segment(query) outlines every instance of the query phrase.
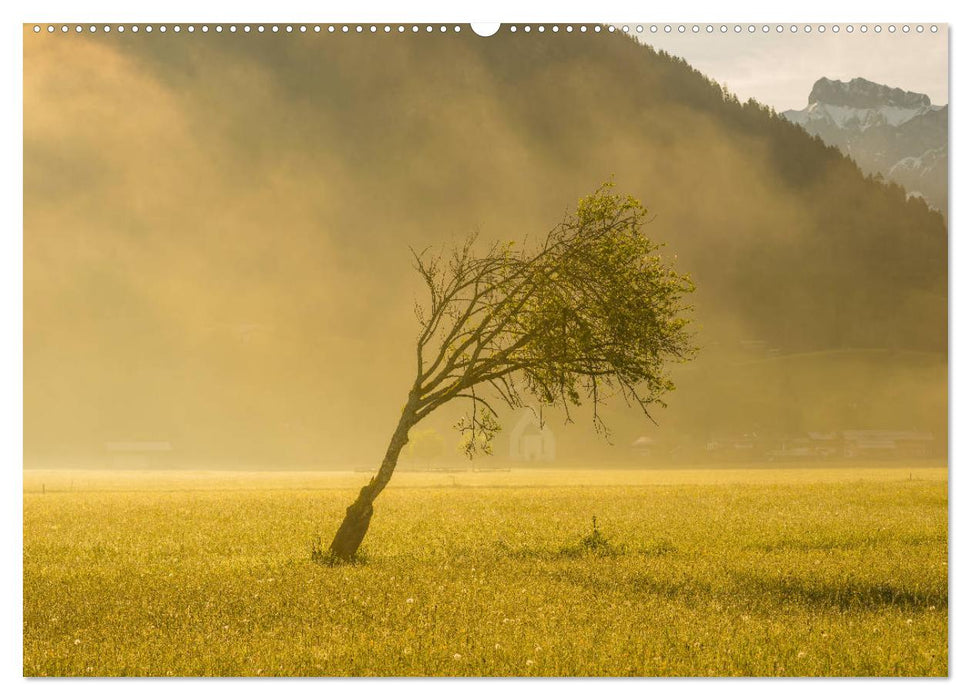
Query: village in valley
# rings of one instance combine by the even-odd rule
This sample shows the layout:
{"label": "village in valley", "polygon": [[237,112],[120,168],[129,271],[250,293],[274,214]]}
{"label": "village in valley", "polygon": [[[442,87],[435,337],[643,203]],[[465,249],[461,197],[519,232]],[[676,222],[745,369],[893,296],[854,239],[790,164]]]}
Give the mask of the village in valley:
{"label": "village in valley", "polygon": [[[932,432],[892,429],[854,429],[785,434],[760,431],[756,428],[749,431],[712,433],[707,436],[687,436],[665,439],[642,434],[625,445],[613,444],[614,460],[608,460],[611,466],[642,467],[683,467],[727,463],[872,462],[933,459],[947,446]],[[572,468],[580,462],[558,447],[555,428],[533,408],[521,409],[507,437],[500,441],[492,457],[469,460],[448,449],[446,437],[434,429],[418,430],[403,459],[403,469],[410,471],[452,472],[469,471],[507,471],[511,468],[538,466]],[[179,468],[178,450],[169,441],[118,441],[105,443],[105,467],[117,470]]]}
{"label": "village in valley", "polygon": [[[934,459],[947,446],[934,433],[917,430],[889,429],[853,429],[784,434],[763,432],[755,428],[749,431],[712,433],[706,436],[679,436],[668,439],[642,435],[624,444],[613,444],[614,460],[608,460],[611,465],[632,468],[670,468],[725,464],[819,463],[885,462]],[[538,411],[526,408],[522,410],[505,440],[500,440],[494,457],[470,461],[457,459],[445,451],[445,440],[435,430],[419,436],[416,452],[424,452],[423,458],[406,459],[405,468],[409,470],[445,471],[489,471],[538,466],[571,468],[582,461],[558,447],[556,426],[540,420]]]}

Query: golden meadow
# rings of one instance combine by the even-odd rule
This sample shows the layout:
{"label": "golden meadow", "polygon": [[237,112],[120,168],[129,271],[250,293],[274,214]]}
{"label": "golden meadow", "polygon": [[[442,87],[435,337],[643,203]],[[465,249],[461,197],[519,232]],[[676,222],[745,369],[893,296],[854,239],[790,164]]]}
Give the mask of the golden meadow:
{"label": "golden meadow", "polygon": [[[25,675],[470,676],[946,675],[948,670],[947,471],[925,462],[886,466],[699,469],[400,473],[388,489],[365,545],[366,564],[330,568],[311,563],[309,551],[316,536],[328,537],[363,477],[355,473],[26,471],[24,488],[24,671]],[[594,515],[601,538],[590,545]]]}

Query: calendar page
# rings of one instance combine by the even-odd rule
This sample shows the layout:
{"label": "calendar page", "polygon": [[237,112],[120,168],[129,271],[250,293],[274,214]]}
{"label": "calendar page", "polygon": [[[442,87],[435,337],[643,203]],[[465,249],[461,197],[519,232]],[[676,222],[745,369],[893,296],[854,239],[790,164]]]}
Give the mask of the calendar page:
{"label": "calendar page", "polygon": [[80,677],[767,677],[948,676],[948,26],[943,23],[219,23],[99,23],[23,25],[23,675]]}

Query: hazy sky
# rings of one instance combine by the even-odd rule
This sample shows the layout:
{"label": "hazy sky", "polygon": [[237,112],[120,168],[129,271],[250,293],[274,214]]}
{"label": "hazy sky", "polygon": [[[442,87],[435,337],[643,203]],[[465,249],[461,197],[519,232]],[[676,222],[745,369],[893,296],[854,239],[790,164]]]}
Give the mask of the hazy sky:
{"label": "hazy sky", "polygon": [[928,94],[933,104],[946,104],[948,100],[948,42],[946,25],[941,24],[936,34],[929,31],[902,33],[899,26],[894,34],[888,33],[886,24],[881,33],[854,31],[851,35],[844,30],[834,35],[828,25],[825,33],[785,32],[778,35],[773,24],[769,33],[763,33],[759,24],[755,34],[749,34],[745,24],[740,34],[735,34],[730,26],[728,34],[720,34],[717,25],[713,34],[707,34],[703,26],[698,34],[691,33],[690,25],[682,35],[673,25],[671,33],[664,33],[662,25],[654,35],[646,25],[641,38],[644,42],[683,58],[696,68],[720,83],[724,83],[743,100],[752,97],[779,110],[804,108],[813,83],[820,77],[844,80],[860,77],[907,90]]}

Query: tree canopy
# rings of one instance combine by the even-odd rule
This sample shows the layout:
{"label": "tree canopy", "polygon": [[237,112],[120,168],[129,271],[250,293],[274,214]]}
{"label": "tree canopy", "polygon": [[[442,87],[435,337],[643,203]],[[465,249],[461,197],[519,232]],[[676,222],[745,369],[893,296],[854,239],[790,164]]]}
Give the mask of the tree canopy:
{"label": "tree canopy", "polygon": [[692,282],[659,254],[661,247],[643,233],[648,213],[635,197],[615,193],[610,182],[580,201],[576,209],[538,241],[494,243],[480,253],[475,235],[456,248],[415,254],[415,265],[427,285],[428,301],[415,306],[421,328],[417,343],[416,420],[420,420],[445,403],[458,398],[471,400],[471,414],[457,425],[466,434],[467,453],[487,448],[498,427],[495,399],[514,409],[529,400],[563,409],[571,420],[571,408],[589,401],[597,431],[608,432],[599,410],[604,401],[618,394],[650,417],[650,410],[674,386],[665,371],[665,362],[687,360],[695,353],[687,330],[689,306],[685,297],[694,289]]}

